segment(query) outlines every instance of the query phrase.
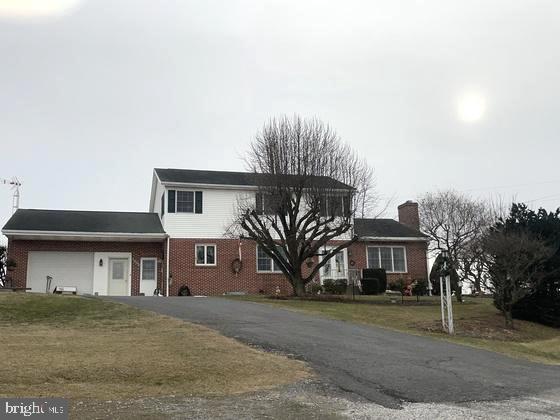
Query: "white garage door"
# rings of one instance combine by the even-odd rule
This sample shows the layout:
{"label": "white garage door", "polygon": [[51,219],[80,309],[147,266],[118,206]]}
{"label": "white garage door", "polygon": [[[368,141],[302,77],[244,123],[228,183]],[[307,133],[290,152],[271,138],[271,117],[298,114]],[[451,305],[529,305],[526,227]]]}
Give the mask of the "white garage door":
{"label": "white garage door", "polygon": [[31,287],[31,291],[45,293],[46,289],[46,276],[52,277],[51,288],[51,293],[57,285],[62,286],[75,286],[80,294],[91,294],[93,289],[93,273],[94,257],[93,253],[81,252],[59,252],[33,251],[28,254],[27,287]]}

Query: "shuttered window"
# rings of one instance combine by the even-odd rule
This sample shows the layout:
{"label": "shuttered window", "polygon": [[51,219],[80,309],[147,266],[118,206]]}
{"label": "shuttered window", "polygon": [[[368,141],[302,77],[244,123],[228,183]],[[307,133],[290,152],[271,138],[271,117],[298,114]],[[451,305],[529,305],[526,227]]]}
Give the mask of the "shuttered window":
{"label": "shuttered window", "polygon": [[203,191],[168,190],[168,213],[192,213],[203,214]]}

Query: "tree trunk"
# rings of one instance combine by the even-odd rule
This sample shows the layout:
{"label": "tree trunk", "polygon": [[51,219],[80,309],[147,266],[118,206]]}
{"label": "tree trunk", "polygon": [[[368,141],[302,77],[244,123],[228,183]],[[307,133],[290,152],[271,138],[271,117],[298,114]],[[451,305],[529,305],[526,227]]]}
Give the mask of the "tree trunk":
{"label": "tree trunk", "polygon": [[304,296],[305,296],[306,292],[305,288],[305,284],[302,279],[301,275],[294,275],[291,282],[293,289],[294,295],[299,297]]}
{"label": "tree trunk", "polygon": [[505,327],[508,329],[514,329],[513,319],[511,310],[504,310],[505,323]]}
{"label": "tree trunk", "polygon": [[476,293],[480,295],[481,293],[481,279],[477,276],[476,280],[475,278],[474,288]]}

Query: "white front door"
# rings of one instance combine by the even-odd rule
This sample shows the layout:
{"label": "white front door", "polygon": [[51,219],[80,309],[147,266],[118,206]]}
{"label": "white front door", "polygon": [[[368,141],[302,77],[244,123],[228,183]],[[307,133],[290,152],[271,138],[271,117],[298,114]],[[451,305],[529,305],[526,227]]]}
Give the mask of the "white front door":
{"label": "white front door", "polygon": [[128,259],[116,258],[114,259],[109,259],[109,276],[108,295],[113,296],[125,296],[129,295],[128,274]]}
{"label": "white front door", "polygon": [[[336,254],[321,268],[320,272],[320,276],[321,284],[327,279],[337,280],[338,279],[347,279],[347,257],[346,248]],[[329,252],[333,247],[326,247],[325,251]],[[321,260],[325,257],[321,256]]]}

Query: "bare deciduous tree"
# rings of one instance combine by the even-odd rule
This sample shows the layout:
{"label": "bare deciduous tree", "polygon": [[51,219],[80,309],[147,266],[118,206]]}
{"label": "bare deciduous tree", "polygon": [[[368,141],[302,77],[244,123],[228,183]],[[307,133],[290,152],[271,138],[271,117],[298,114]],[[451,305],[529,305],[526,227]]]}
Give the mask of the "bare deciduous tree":
{"label": "bare deciduous tree", "polygon": [[455,191],[443,191],[436,193],[429,193],[420,198],[419,203],[421,230],[431,238],[429,249],[433,254],[437,254],[441,250],[448,250],[451,263],[463,278],[474,283],[477,288],[482,284],[477,280],[484,274],[476,271],[478,254],[475,252],[478,246],[477,242],[482,236],[495,219],[485,202],[472,199]]}
{"label": "bare deciduous tree", "polygon": [[[269,121],[257,135],[252,144],[246,160],[248,168],[254,175],[254,184],[259,188],[254,197],[249,196],[239,201],[234,222],[229,233],[254,240],[272,260],[288,279],[296,295],[304,295],[306,285],[314,278],[329,259],[353,243],[358,238],[353,235],[353,218],[357,206],[362,212],[369,206],[373,174],[367,163],[342,142],[331,127],[316,119],[304,119],[296,115],[292,118],[283,117]],[[314,260],[320,253],[323,257],[319,262]],[[333,244],[329,250],[324,247],[329,243]]]}
{"label": "bare deciduous tree", "polygon": [[7,287],[8,273],[16,267],[16,263],[12,260],[7,258],[7,250],[6,246],[0,245],[0,287]]}
{"label": "bare deciduous tree", "polygon": [[483,241],[483,248],[490,279],[490,288],[493,292],[495,305],[504,315],[506,328],[513,328],[512,309],[515,303],[532,291],[532,288],[539,284],[539,280],[542,276],[543,264],[557,251],[543,240],[529,233],[527,229],[521,230],[509,231],[503,227],[491,230],[485,237]]}

